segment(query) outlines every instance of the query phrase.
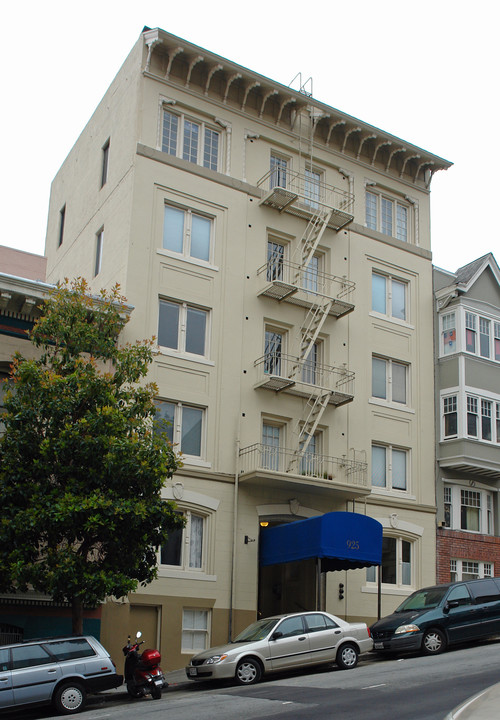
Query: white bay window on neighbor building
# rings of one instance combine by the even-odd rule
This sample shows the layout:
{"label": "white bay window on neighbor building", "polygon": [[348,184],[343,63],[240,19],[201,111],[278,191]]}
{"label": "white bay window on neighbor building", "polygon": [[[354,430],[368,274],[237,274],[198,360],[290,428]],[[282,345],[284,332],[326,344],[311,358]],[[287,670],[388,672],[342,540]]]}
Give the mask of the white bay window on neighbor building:
{"label": "white bay window on neighbor building", "polygon": [[405,321],[407,320],[407,293],[408,283],[397,278],[377,272],[372,272],[372,311],[380,314],[388,318]]}
{"label": "white bay window on neighbor building", "polygon": [[[412,565],[413,543],[401,537],[388,537],[384,536],[382,543],[382,562],[380,568],[382,583],[399,587],[407,587],[412,585]],[[377,571],[375,566],[367,568],[366,576],[367,582],[375,583],[377,579]]]}
{"label": "white bay window on neighbor building", "polygon": [[188,305],[189,304],[165,300],[159,300],[158,346],[183,353],[207,357],[207,341],[208,311]]}
{"label": "white bay window on neighbor building", "polygon": [[480,397],[474,394],[465,392],[442,396],[442,439],[447,440],[462,437],[471,438],[500,445],[500,401],[495,399]]}
{"label": "white bay window on neighbor building", "polygon": [[157,410],[155,431],[160,432],[165,432],[169,440],[185,456],[197,458],[201,458],[203,453],[205,409],[176,402],[157,400],[156,404]]}
{"label": "white bay window on neighbor building", "polygon": [[185,209],[166,204],[164,208],[163,239],[163,249],[176,253],[187,258],[209,262],[211,258],[211,251],[214,219],[189,209]]}
{"label": "white bay window on neighbor building", "polygon": [[408,490],[408,451],[404,449],[395,447],[391,445],[374,444],[373,443],[372,448],[371,464],[372,468],[371,479],[373,488],[381,488],[387,490],[394,490],[399,492]]}
{"label": "white bay window on neighbor building", "polygon": [[366,191],[366,227],[392,237],[394,237],[405,242],[409,242],[409,222],[410,208],[409,204],[380,192],[371,189]]}
{"label": "white bay window on neighbor building", "polygon": [[408,393],[408,365],[392,359],[372,356],[372,397],[392,403],[406,405]]}
{"label": "white bay window on neighbor building", "polygon": [[207,122],[188,117],[183,113],[176,113],[164,108],[163,115],[161,146],[162,151],[212,170],[218,170],[220,166],[221,142],[221,133]]}
{"label": "white bay window on neighbor building", "polygon": [[490,535],[494,533],[493,520],[493,505],[492,494],[482,489],[472,489],[457,485],[445,485],[443,490],[444,510],[444,526],[451,529],[460,530]]}

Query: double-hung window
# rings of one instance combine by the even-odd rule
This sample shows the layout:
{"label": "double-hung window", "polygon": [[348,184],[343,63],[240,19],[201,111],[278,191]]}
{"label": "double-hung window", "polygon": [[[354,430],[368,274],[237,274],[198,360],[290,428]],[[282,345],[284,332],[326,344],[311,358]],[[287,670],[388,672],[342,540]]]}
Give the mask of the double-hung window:
{"label": "double-hung window", "polygon": [[451,395],[453,396],[443,397],[444,435],[445,438],[456,437],[458,433],[458,425],[457,402],[457,395]]}
{"label": "double-hung window", "polygon": [[485,534],[490,535],[494,534],[493,511],[492,494],[483,489],[472,489],[458,485],[444,485],[444,517],[445,527],[452,529]]}
{"label": "double-hung window", "polygon": [[281,465],[280,460],[280,455],[282,439],[282,429],[280,426],[268,423],[263,423],[262,430],[262,467],[269,470],[279,470]]}
{"label": "double-hung window", "polygon": [[457,349],[456,334],[456,327],[455,312],[444,314],[441,319],[442,327],[442,351],[444,355],[448,354],[455,353]]}
{"label": "double-hung window", "polygon": [[494,567],[492,563],[479,561],[460,559],[450,559],[450,582],[465,581],[493,577],[493,571]]}
{"label": "double-hung window", "polygon": [[374,272],[372,274],[372,311],[393,319],[402,320],[407,320],[407,291],[408,283],[393,277]]}
{"label": "double-hung window", "polygon": [[190,354],[207,357],[207,339],[208,311],[182,303],[164,300],[159,300],[158,345],[182,353]]}
{"label": "double-hung window", "polygon": [[169,533],[167,541],[161,546],[160,553],[160,564],[165,565],[182,568],[186,570],[203,570],[205,561],[204,556],[205,531],[206,517],[187,509],[185,512],[178,512],[185,518],[186,522],[185,527],[175,529]]}
{"label": "double-hung window", "polygon": [[281,376],[282,370],[284,339],[283,334],[272,329],[265,329],[265,348],[264,371],[267,374]]}
{"label": "double-hung window", "polygon": [[500,322],[491,319],[470,311],[465,311],[465,351],[479,356],[485,358],[500,362]]}
{"label": "double-hung window", "polygon": [[288,159],[273,153],[271,153],[270,160],[270,188],[278,187],[287,188],[288,166]]}
{"label": "double-hung window", "polygon": [[494,358],[496,361],[500,361],[500,322],[494,322],[494,335],[493,339],[494,351]]}
{"label": "double-hung window", "polygon": [[318,285],[319,275],[320,259],[318,255],[313,255],[307,265],[302,271],[302,288],[308,292],[314,293],[318,293]]}
{"label": "double-hung window", "polygon": [[478,437],[478,429],[479,425],[478,420],[478,398],[473,396],[467,396],[467,435],[470,437]]}
{"label": "double-hung window", "polygon": [[389,197],[384,194],[366,190],[366,212],[365,216],[366,226],[370,229],[375,230],[389,236],[394,237],[405,242],[409,241],[409,206],[405,203]]}
{"label": "double-hung window", "polygon": [[107,180],[109,159],[110,139],[108,138],[102,148],[101,178],[101,188],[106,184]]}
{"label": "double-hung window", "polygon": [[188,257],[208,262],[210,258],[213,232],[213,219],[197,212],[165,204],[164,213],[163,236],[163,249]]}
{"label": "double-hung window", "polygon": [[162,140],[161,145],[162,151],[212,170],[218,170],[220,165],[221,139],[219,131],[204,122],[187,117],[182,113],[178,114],[164,108],[163,113]]}
{"label": "double-hung window", "polygon": [[210,610],[194,608],[184,608],[182,619],[182,652],[191,654],[202,651],[208,648]]}
{"label": "double-hung window", "polygon": [[474,314],[469,312],[465,312],[466,344],[466,352],[476,353],[477,333],[477,316]]}
{"label": "double-hung window", "polygon": [[398,491],[408,491],[408,451],[404,449],[394,447],[390,445],[372,444],[372,487]]}
{"label": "double-hung window", "polygon": [[285,245],[273,240],[268,240],[267,265],[267,272],[266,277],[267,281],[284,280],[284,274]]}
{"label": "double-hung window", "polygon": [[[413,544],[409,541],[400,537],[384,537],[382,541],[382,562],[380,568],[382,583],[399,587],[407,587],[412,585],[412,564]],[[371,567],[367,569],[367,582],[376,582],[376,567]]]}
{"label": "double-hung window", "polygon": [[322,174],[310,168],[305,170],[305,176],[304,193],[306,202],[309,207],[313,209],[319,209],[319,204],[321,192],[321,180]]}
{"label": "double-hung window", "polygon": [[387,359],[374,356],[372,358],[372,397],[380,399],[387,400],[388,402],[406,405],[407,401],[408,366],[405,364],[391,359]]}
{"label": "double-hung window", "polygon": [[157,408],[156,417],[156,431],[165,432],[170,442],[174,445],[186,456],[201,458],[203,453],[203,437],[205,413],[204,409],[177,402],[172,402],[157,400],[156,404]]}
{"label": "double-hung window", "polygon": [[492,441],[492,415],[493,403],[489,400],[481,399],[481,440]]}
{"label": "double-hung window", "polygon": [[102,265],[103,244],[104,238],[104,228],[101,228],[96,235],[95,261],[94,266],[94,278],[100,273]]}

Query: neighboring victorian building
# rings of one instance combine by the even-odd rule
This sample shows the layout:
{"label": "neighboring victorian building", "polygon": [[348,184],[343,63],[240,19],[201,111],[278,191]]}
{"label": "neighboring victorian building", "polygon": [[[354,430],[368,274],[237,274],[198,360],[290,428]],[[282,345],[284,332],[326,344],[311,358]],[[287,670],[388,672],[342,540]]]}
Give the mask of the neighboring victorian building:
{"label": "neighboring victorian building", "polygon": [[175,500],[188,521],[183,532],[173,536],[158,555],[158,580],[104,607],[101,639],[113,654],[139,626],[148,642],[160,644],[169,667],[180,667],[196,651],[221,642],[259,615],[320,606],[343,617],[373,620],[377,613],[376,569],[326,573],[317,586],[313,561],[259,568],[259,537],[269,526],[340,510],[367,514],[383,523],[382,612],[387,613],[415,588],[435,581],[435,513],[433,395],[432,272],[430,238],[430,185],[433,174],[451,163],[313,99],[308,87],[293,90],[158,29],[145,29],[60,169],[52,185],[46,244],[49,282],[84,274],[95,290],[118,282],[134,310],[125,339],[156,336],[158,348],[150,376],[159,387],[158,408],[174,443],[183,454],[184,466],[165,486],[164,497]]}
{"label": "neighboring victorian building", "polygon": [[500,269],[491,253],[459,269],[454,273],[434,268],[434,286],[436,306],[436,437],[437,459],[437,581],[442,582],[500,575],[499,489],[500,485]]}

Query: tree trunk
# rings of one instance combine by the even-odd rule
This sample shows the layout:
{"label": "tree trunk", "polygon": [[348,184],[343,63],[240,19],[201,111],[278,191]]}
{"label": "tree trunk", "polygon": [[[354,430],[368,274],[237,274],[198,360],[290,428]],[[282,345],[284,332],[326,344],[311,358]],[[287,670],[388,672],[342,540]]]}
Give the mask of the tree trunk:
{"label": "tree trunk", "polygon": [[73,596],[72,601],[72,635],[83,635],[83,604],[78,596]]}

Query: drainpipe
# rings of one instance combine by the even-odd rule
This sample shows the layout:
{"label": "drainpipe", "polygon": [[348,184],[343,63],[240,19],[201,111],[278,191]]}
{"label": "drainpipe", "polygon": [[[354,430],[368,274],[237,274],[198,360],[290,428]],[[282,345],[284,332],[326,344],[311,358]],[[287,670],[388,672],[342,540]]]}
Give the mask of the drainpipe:
{"label": "drainpipe", "polygon": [[232,551],[231,566],[230,589],[229,614],[228,627],[228,638],[232,642],[233,626],[233,615],[234,593],[236,569],[236,549],[237,537],[238,515],[239,473],[240,475],[239,460],[240,441],[238,437],[236,441],[235,474],[235,480],[233,500],[233,532]]}

